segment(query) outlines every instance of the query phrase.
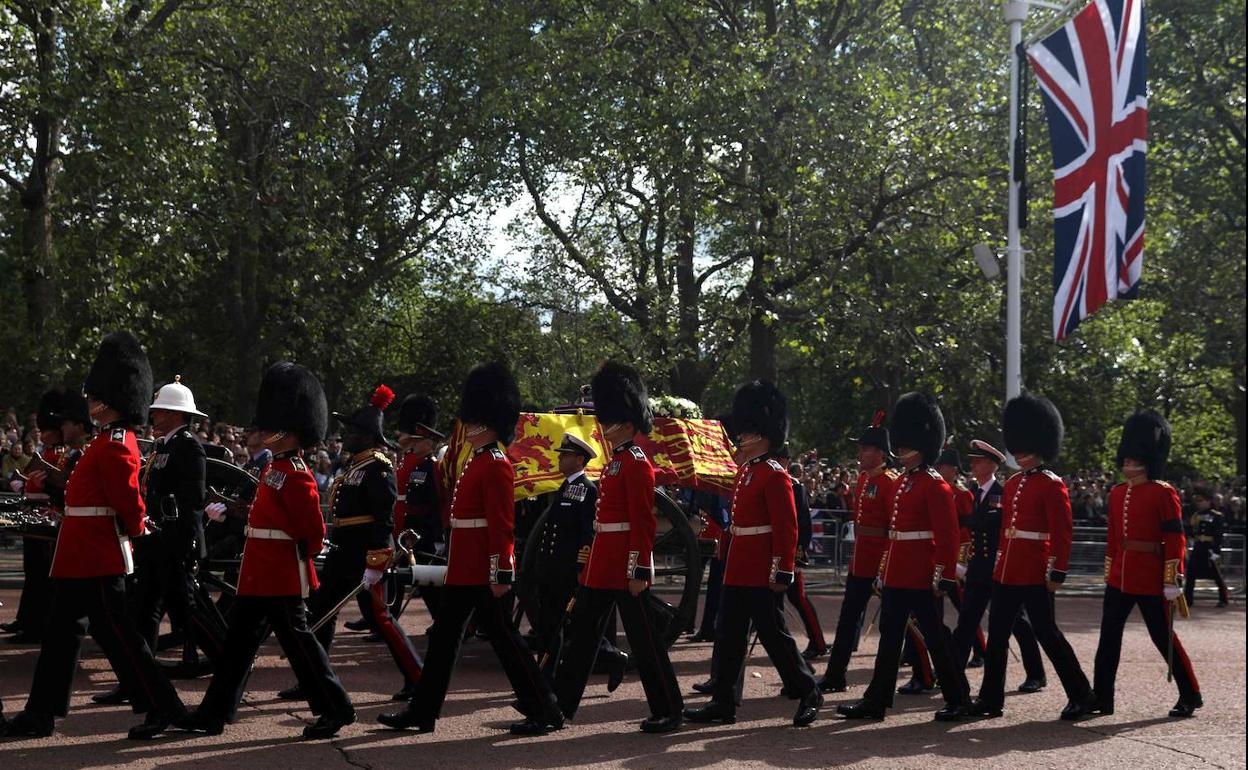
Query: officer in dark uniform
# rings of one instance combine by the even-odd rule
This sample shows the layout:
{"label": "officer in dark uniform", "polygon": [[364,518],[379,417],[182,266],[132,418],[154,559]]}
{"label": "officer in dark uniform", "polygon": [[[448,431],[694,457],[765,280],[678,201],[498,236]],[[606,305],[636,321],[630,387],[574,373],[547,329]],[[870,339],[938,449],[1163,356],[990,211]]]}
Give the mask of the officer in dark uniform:
{"label": "officer in dark uniform", "polygon": [[807,635],[808,643],[802,655],[809,661],[826,655],[828,648],[817,612],[807,594],[804,570],[809,563],[808,553],[813,539],[813,524],[811,510],[807,493],[799,478],[802,468],[800,463],[790,463],[788,467],[797,513],[799,534],[795,578],[786,590],[786,597],[797,610]]}
{"label": "officer in dark uniform", "polygon": [[[959,666],[965,667],[976,637],[982,633],[980,624],[991,597],[993,568],[995,564],[1000,536],[1004,487],[994,474],[1004,461],[1004,454],[987,442],[977,439],[972,441],[968,455],[975,484],[972,490],[974,505],[964,524],[970,530],[971,540],[964,569],[959,569],[963,579],[963,595],[956,628],[953,633],[953,657]],[[1012,631],[1018,644],[1026,675],[1018,691],[1024,693],[1036,693],[1047,685],[1046,677],[1038,643],[1025,613],[1019,613]]]}
{"label": "officer in dark uniform", "polygon": [[195,577],[198,561],[206,556],[203,522],[206,466],[205,451],[191,428],[191,419],[207,417],[196,409],[192,392],[175,375],[175,381],[160,388],[150,409],[152,423],[158,438],[141,476],[141,486],[149,515],[158,531],[153,535],[155,550],[151,579],[140,583],[139,611],[135,621],[154,651],[161,619],[167,611],[172,623],[215,663],[224,652],[225,627],[215,608],[200,606],[198,585]]}
{"label": "officer in dark uniform", "polygon": [[1219,599],[1217,607],[1226,607],[1229,603],[1229,592],[1220,570],[1221,549],[1225,526],[1224,514],[1212,507],[1213,495],[1211,488],[1205,485],[1195,487],[1191,497],[1196,508],[1189,520],[1194,545],[1187,558],[1185,592],[1189,607],[1194,601],[1196,580],[1202,578],[1213,579],[1218,587]]}
{"label": "officer in dark uniform", "polygon": [[[409,693],[421,676],[422,662],[412,643],[393,618],[384,597],[381,580],[393,559],[393,515],[396,499],[396,482],[392,464],[379,448],[392,446],[383,433],[383,412],[395,396],[389,387],[382,385],[375,390],[369,404],[348,416],[335,412],[333,416],[346,427],[342,445],[351,455],[350,465],[333,483],[329,492],[329,508],[332,519],[334,548],[326,556],[321,585],[312,602],[312,626],[323,620],[340,602],[363,582],[369,588],[358,593],[374,626],[379,632],[404,678],[403,690]],[[327,652],[332,644],[337,617],[330,617],[315,632],[318,640]],[[278,693],[284,699],[303,698],[301,689],[297,686]]]}
{"label": "officer in dark uniform", "polygon": [[[445,435],[436,429],[438,410],[435,402],[427,396],[411,394],[400,404],[398,420],[398,444],[402,452],[397,473],[397,492],[394,533],[396,539],[403,531],[410,530],[419,535],[417,562],[428,563],[445,552],[445,533],[439,496],[438,467],[435,451]],[[418,590],[432,618],[438,603],[438,590],[435,586],[421,586]]]}

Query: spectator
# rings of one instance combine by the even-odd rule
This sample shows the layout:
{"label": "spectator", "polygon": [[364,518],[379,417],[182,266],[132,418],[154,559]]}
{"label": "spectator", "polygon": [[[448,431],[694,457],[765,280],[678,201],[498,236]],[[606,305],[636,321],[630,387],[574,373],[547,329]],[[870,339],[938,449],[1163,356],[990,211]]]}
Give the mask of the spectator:
{"label": "spectator", "polygon": [[3,461],[0,461],[0,473],[6,481],[12,481],[14,473],[23,471],[29,463],[33,449],[33,443],[31,447],[31,453],[26,450],[28,443],[14,440],[10,445],[9,450],[4,456]]}

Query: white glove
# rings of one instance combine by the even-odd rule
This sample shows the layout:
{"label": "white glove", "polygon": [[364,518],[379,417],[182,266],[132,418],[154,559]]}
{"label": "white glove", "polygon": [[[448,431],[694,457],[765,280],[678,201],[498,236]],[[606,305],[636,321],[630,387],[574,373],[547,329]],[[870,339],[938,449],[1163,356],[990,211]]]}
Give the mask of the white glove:
{"label": "white glove", "polygon": [[967,566],[961,563],[956,564],[956,575],[958,579],[963,579],[967,573]]}
{"label": "white glove", "polygon": [[15,479],[9,482],[9,486],[12,491],[17,493],[21,493],[24,488],[24,481],[19,479]]}
{"label": "white glove", "polygon": [[375,569],[369,568],[365,570],[362,580],[365,583],[371,587],[377,584],[381,580],[384,575],[384,571]]}
{"label": "white glove", "polygon": [[447,547],[446,543],[442,542],[435,543],[435,555],[440,556],[446,554]]}
{"label": "white glove", "polygon": [[210,520],[220,523],[226,519],[226,507],[225,503],[215,502],[206,505],[204,511]]}
{"label": "white glove", "polygon": [[878,593],[882,593],[883,586],[882,579],[877,576],[873,582],[873,586],[874,590]]}
{"label": "white glove", "polygon": [[1221,557],[1219,553],[1211,553],[1209,557],[1210,561],[1215,564],[1221,560]]}
{"label": "white glove", "polygon": [[1174,585],[1165,585],[1163,588],[1163,592],[1164,596],[1167,601],[1175,601],[1183,592],[1182,587]]}

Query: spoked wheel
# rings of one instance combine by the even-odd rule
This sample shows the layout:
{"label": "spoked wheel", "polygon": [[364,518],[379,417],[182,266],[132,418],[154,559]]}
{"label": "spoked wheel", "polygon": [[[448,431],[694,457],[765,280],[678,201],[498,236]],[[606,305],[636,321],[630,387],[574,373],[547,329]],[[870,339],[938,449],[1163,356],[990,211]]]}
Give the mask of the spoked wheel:
{"label": "spoked wheel", "polygon": [[[653,550],[655,567],[654,589],[664,592],[666,598],[651,592],[651,611],[665,646],[669,646],[691,625],[697,609],[703,566],[697,538],[689,519],[677,504],[660,490],[656,495],[657,532]],[[535,611],[539,598],[532,588],[538,557],[538,546],[548,518],[548,510],[537,520],[525,544],[520,565],[521,591],[522,600]],[[679,589],[679,593],[674,596],[667,594],[668,587]]]}

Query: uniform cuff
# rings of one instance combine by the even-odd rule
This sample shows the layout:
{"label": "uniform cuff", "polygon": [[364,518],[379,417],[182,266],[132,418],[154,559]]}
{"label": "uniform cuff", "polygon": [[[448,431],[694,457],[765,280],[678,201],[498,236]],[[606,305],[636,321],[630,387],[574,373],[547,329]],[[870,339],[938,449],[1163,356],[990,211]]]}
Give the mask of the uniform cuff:
{"label": "uniform cuff", "polygon": [[628,579],[633,580],[640,580],[651,581],[653,578],[653,571],[652,567],[640,564],[640,551],[630,551],[628,557],[627,571]]}
{"label": "uniform cuff", "polygon": [[389,566],[393,558],[393,548],[384,548],[382,549],[372,549],[367,552],[366,563],[369,568],[376,569],[384,569]]}
{"label": "uniform cuff", "polygon": [[1061,584],[1065,581],[1067,574],[1065,571],[1050,569],[1048,578],[1050,582]]}
{"label": "uniform cuff", "polygon": [[941,578],[937,584],[938,590],[949,595],[957,591],[957,581],[944,578]]}
{"label": "uniform cuff", "polygon": [[511,585],[514,581],[514,571],[511,569],[504,569],[500,568],[500,555],[490,555],[489,583],[492,585]]}

